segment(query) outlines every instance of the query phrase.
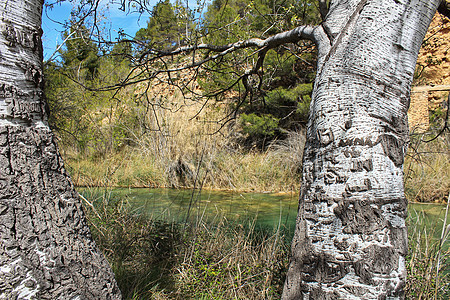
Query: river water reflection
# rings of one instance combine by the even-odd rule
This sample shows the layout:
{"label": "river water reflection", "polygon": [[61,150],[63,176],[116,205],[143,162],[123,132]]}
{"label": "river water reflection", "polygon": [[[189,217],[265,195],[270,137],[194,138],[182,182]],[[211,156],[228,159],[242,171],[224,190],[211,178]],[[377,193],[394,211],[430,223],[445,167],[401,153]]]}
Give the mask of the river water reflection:
{"label": "river water reflection", "polygon": [[225,191],[214,191],[204,190],[200,192],[186,189],[141,189],[116,189],[112,190],[113,197],[121,197],[126,199],[132,208],[150,216],[158,218],[163,218],[182,222],[187,220],[194,221],[201,218],[206,221],[224,217],[230,221],[235,221],[241,223],[253,223],[257,226],[272,227],[281,226],[289,230],[294,228],[297,211],[298,196],[294,193],[290,194],[285,194],[241,193]]}

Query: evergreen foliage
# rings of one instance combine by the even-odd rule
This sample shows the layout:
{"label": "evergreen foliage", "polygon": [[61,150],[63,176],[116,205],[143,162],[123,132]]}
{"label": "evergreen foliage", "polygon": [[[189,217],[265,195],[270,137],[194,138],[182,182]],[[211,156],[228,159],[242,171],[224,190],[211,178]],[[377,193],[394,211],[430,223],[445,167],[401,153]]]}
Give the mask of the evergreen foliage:
{"label": "evergreen foliage", "polygon": [[[266,55],[263,67],[259,76],[252,76],[248,82],[250,90],[246,91],[242,83],[234,84],[246,70],[251,69],[257,59],[256,54],[247,49],[232,54],[220,60],[220,64],[213,62],[208,65],[207,70],[200,79],[203,89],[211,93],[221,90],[228,90],[232,91],[215,98],[222,100],[231,97],[231,106],[236,112],[243,135],[241,141],[245,146],[261,148],[268,145],[271,140],[284,138],[287,131],[298,131],[306,122],[309,109],[311,86],[314,79],[315,49],[310,42],[306,41],[298,44],[281,47],[275,51],[271,50]],[[319,22],[319,14],[312,1],[273,1],[261,0],[244,2],[215,0],[211,3],[206,14],[203,29],[207,42],[213,44],[225,44],[254,37],[264,38],[299,24],[315,23]]]}
{"label": "evergreen foliage", "polygon": [[76,77],[83,77],[88,80],[93,80],[99,67],[99,51],[97,46],[94,42],[90,40],[88,30],[83,26],[80,28],[76,28],[72,27],[67,31],[62,34],[65,41],[67,39],[64,49],[60,50],[61,58],[65,69],[77,70]]}
{"label": "evergreen foliage", "polygon": [[142,51],[150,49],[155,50],[165,50],[182,45],[183,45],[190,29],[186,16],[188,14],[186,8],[179,3],[174,5],[168,0],[164,0],[156,4],[153,9],[146,28],[142,28],[138,30],[135,36],[135,40],[138,41],[138,50]]}
{"label": "evergreen foliage", "polygon": [[109,55],[114,61],[115,62],[121,62],[125,59],[128,63],[132,60],[133,56],[133,47],[132,43],[128,40],[127,39],[125,33],[122,31],[120,31],[116,41],[111,50],[109,54]]}
{"label": "evergreen foliage", "polygon": [[[125,128],[133,122],[131,112],[124,110],[125,105],[119,97],[123,95],[110,91],[102,92],[97,89],[120,82],[127,74],[129,70],[129,61],[118,59],[116,55],[111,58],[101,56],[95,43],[90,40],[87,30],[83,27],[79,30],[72,27],[62,35],[67,41],[64,48],[60,50],[60,60],[55,62],[47,62],[44,69],[46,87],[45,91],[47,102],[50,108],[49,124],[56,131],[61,139],[61,145],[71,145],[75,151],[82,155],[101,156],[121,148],[125,141],[126,133]],[[116,47],[112,51],[120,51]]]}

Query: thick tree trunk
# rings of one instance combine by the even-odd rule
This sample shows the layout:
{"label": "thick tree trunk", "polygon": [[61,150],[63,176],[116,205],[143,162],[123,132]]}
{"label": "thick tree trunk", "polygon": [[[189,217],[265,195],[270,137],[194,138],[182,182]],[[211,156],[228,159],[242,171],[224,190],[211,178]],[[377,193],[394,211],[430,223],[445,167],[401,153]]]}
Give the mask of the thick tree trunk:
{"label": "thick tree trunk", "polygon": [[410,89],[418,51],[432,17],[440,0],[344,0],[332,2],[326,19],[322,26],[324,42],[319,43],[319,63],[311,107],[304,158],[302,187],[295,235],[292,246],[292,255],[282,299],[404,299],[403,289],[406,277],[405,258],[407,251],[407,235],[405,223],[407,204],[403,188],[403,160],[408,141],[407,114]]}
{"label": "thick tree trunk", "polygon": [[41,24],[42,0],[1,0],[0,5],[1,20],[0,25],[0,241],[0,299],[120,299],[120,293],[109,265],[92,240],[82,209],[80,200],[64,168],[53,136],[47,125],[45,107],[42,91],[42,67]]}

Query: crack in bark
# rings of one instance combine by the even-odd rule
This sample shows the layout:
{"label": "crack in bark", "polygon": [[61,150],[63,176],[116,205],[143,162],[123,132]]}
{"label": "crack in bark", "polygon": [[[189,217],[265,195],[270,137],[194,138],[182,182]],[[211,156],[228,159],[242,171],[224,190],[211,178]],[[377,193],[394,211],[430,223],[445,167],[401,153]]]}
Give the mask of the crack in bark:
{"label": "crack in bark", "polygon": [[450,2],[447,0],[442,0],[438,8],[438,12],[443,15],[450,19]]}
{"label": "crack in bark", "polygon": [[387,157],[393,162],[396,167],[401,168],[403,164],[405,152],[405,143],[403,142],[398,138],[393,135],[389,134],[384,134],[380,136],[380,138],[381,144],[383,148],[383,150]]}
{"label": "crack in bark", "polygon": [[[331,47],[329,51],[323,61],[323,66],[327,65],[326,64],[336,51],[338,46],[341,44],[343,38],[347,33],[348,30],[353,22],[360,14],[366,4],[367,4],[368,0],[361,0],[356,7],[354,11],[350,16],[348,20],[344,26],[339,32],[339,33],[336,38],[330,39],[330,41]],[[324,67],[323,68],[322,66],[321,71],[317,76],[319,78],[323,71]],[[326,26],[322,26],[326,33]],[[326,36],[329,36],[328,32]]]}

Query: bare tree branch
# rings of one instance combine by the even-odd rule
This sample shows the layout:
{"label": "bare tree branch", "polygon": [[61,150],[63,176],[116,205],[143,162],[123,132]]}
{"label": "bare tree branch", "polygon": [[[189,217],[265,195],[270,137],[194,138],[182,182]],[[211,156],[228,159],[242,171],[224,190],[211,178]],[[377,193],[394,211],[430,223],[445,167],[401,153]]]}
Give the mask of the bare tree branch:
{"label": "bare tree branch", "polygon": [[275,48],[283,44],[290,43],[294,43],[304,39],[308,39],[317,42],[314,33],[316,27],[305,25],[304,26],[300,26],[292,30],[280,33],[265,39],[254,38],[225,45],[200,44],[180,47],[171,51],[163,51],[149,50],[141,56],[141,60],[148,55],[155,55],[150,59],[153,60],[161,57],[177,55],[183,53],[188,53],[197,50],[206,50],[219,53],[214,57],[216,58],[222,56],[240,49],[249,48],[255,48],[260,49],[264,48],[268,50]]}
{"label": "bare tree branch", "polygon": [[321,17],[322,21],[324,21],[329,10],[327,2],[327,0],[318,0],[319,4],[319,10]]}
{"label": "bare tree branch", "polygon": [[[180,47],[173,50],[163,51],[152,49],[141,55],[136,64],[132,69],[127,77],[120,83],[94,90],[101,91],[106,91],[121,88],[151,79],[156,78],[159,74],[177,72],[202,66],[211,61],[214,61],[238,50],[249,48],[255,48],[258,55],[258,60],[251,70],[248,70],[239,78],[242,79],[256,73],[262,67],[265,56],[268,50],[273,49],[281,45],[288,43],[294,43],[305,39],[314,41],[317,45],[321,44],[323,40],[320,36],[322,34],[320,26],[316,27],[307,25],[300,26],[292,30],[280,33],[264,39],[254,38],[225,45],[200,44]],[[148,69],[148,64],[160,60],[165,57],[171,57],[196,51],[197,50],[205,50],[216,53],[201,60],[196,61],[194,56],[192,63],[177,67],[158,70],[152,70]],[[89,90],[92,89],[85,86],[73,78],[69,78]],[[149,72],[147,76],[141,77],[144,68]],[[317,33],[315,29],[319,29]]]}
{"label": "bare tree branch", "polygon": [[53,59],[53,58],[60,50],[65,44],[73,35],[77,33],[76,31],[72,31],[64,40],[55,50],[52,54],[49,59],[47,59],[44,63],[44,67],[48,65]]}

